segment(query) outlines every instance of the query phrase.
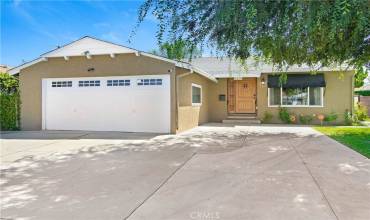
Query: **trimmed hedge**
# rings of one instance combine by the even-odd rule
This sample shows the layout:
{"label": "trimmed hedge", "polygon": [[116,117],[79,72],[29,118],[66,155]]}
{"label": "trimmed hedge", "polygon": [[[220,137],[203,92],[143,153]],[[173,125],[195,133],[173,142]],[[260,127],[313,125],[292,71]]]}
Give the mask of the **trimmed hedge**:
{"label": "trimmed hedge", "polygon": [[370,96],[370,90],[364,90],[360,91],[355,91],[355,94],[363,96]]}
{"label": "trimmed hedge", "polygon": [[18,130],[20,127],[19,119],[20,117],[20,97],[18,92],[10,94],[8,94],[0,93],[0,126],[1,130]]}

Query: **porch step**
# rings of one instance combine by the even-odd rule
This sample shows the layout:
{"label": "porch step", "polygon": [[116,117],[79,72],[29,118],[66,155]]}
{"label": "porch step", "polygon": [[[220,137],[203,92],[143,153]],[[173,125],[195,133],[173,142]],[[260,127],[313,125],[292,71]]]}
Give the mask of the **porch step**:
{"label": "porch step", "polygon": [[261,123],[260,120],[256,119],[225,119],[221,122],[227,124],[259,124]]}
{"label": "porch step", "polygon": [[256,114],[229,114],[227,118],[222,121],[223,123],[227,123],[244,124],[259,124],[261,123],[260,120],[257,119]]}

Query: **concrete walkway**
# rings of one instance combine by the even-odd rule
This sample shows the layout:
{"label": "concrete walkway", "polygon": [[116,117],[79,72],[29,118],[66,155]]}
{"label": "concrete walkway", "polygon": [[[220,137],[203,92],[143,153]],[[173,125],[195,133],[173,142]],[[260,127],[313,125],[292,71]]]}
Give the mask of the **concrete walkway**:
{"label": "concrete walkway", "polygon": [[21,132],[2,134],[1,151],[2,166],[1,171],[1,218],[47,219],[195,219],[200,220],[233,219],[370,219],[370,160],[308,127],[256,126],[223,126],[219,124],[209,124],[178,135],[166,135],[100,132]]}

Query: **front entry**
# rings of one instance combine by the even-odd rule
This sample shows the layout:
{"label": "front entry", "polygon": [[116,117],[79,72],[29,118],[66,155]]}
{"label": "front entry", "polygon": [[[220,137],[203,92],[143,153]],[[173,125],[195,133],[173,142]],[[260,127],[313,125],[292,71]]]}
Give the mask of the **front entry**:
{"label": "front entry", "polygon": [[256,78],[245,78],[241,80],[237,80],[229,79],[228,82],[228,109],[229,113],[256,113]]}

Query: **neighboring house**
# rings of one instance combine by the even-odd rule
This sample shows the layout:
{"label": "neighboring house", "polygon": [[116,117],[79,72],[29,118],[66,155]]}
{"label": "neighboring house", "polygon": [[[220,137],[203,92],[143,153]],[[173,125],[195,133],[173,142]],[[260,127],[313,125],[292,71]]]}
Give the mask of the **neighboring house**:
{"label": "neighboring house", "polygon": [[207,58],[194,59],[191,63],[172,60],[90,37],[84,37],[69,44],[44,54],[39,58],[9,70],[10,74],[19,74],[22,106],[21,111],[21,125],[23,130],[87,130],[174,133],[188,129],[207,122],[224,122],[236,120],[258,122],[267,111],[274,115],[272,122],[279,122],[277,115],[279,105],[288,106],[289,110],[297,114],[327,114],[334,112],[339,114],[339,122],[343,121],[343,115],[346,110],[352,111],[353,103],[353,70],[343,72],[325,68],[317,75],[310,75],[307,67],[290,67],[286,85],[289,89],[279,87],[278,77],[272,67],[264,64],[256,65],[248,61],[245,68],[233,61],[227,59]]}
{"label": "neighboring house", "polygon": [[369,117],[370,115],[370,84],[366,84],[368,85],[365,85],[360,88],[356,89],[356,101],[367,107]]}
{"label": "neighboring house", "polygon": [[0,63],[0,73],[6,73],[10,68],[10,67],[6,65],[1,65]]}

